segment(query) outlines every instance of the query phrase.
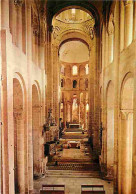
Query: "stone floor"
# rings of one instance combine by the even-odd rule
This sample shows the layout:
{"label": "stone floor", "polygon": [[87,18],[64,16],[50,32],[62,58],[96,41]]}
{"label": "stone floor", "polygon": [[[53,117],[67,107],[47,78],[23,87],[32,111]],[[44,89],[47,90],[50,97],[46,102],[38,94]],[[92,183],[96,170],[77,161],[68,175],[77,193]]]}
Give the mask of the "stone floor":
{"label": "stone floor", "polygon": [[[78,169],[78,171],[74,170],[73,166],[71,170],[66,170],[54,168],[46,170],[46,175],[43,177],[39,179],[34,181],[34,194],[38,194],[40,189],[42,188],[42,184],[64,184],[65,186],[65,194],[80,194],[81,192],[81,185],[84,184],[100,184],[104,185],[104,188],[106,192],[106,194],[113,194],[113,183],[105,180],[102,180],[100,175],[100,171],[96,167],[96,171],[94,172],[95,169],[94,164],[94,156],[92,151],[90,147],[87,143],[88,139],[86,138],[86,134],[74,133],[66,133],[67,138],[72,136],[72,138],[68,139],[62,138],[59,145],[57,145],[61,147],[60,143],[61,144],[62,144],[64,148],[60,151],[57,151],[60,149],[57,149],[56,155],[52,158],[54,161],[58,161],[58,168],[59,164],[59,163],[72,162],[83,163],[86,165],[88,161],[92,166],[89,170],[88,166],[87,169],[82,171]],[[79,137],[74,139],[79,141],[79,138],[81,143],[80,149],[74,148],[65,148],[64,144],[67,144],[67,140],[68,141],[75,138],[74,137]],[[96,164],[99,166],[98,162]]]}
{"label": "stone floor", "polygon": [[37,194],[38,194],[40,189],[41,189],[43,183],[44,184],[65,184],[65,194],[81,194],[81,185],[84,184],[103,184],[106,192],[106,194],[113,194],[113,183],[111,182],[106,181],[101,179],[95,178],[91,178],[75,177],[68,177],[68,178],[61,176],[63,177],[44,177],[38,180],[34,181],[34,186],[35,190],[34,193]]}
{"label": "stone floor", "polygon": [[[58,151],[57,150],[56,154],[53,158],[53,160],[64,161],[62,160],[76,161],[74,160],[78,161],[82,160],[83,161],[91,161],[92,157],[91,153],[90,153],[91,151],[89,146],[85,146],[82,142],[80,145],[80,149],[76,148],[72,148],[68,149],[67,148],[63,148],[63,151],[59,151],[59,148]],[[62,141],[60,141],[62,145],[63,143],[63,147],[66,147],[67,145],[67,143]]]}

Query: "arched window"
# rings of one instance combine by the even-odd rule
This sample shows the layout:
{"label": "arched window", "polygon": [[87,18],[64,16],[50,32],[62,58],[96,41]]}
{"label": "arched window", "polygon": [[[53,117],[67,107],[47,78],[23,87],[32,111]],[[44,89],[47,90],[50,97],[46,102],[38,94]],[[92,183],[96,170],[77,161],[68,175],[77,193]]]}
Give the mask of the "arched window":
{"label": "arched window", "polygon": [[86,111],[89,111],[89,104],[86,104]]}
{"label": "arched window", "polygon": [[64,81],[65,80],[61,79],[61,87],[64,87]]}
{"label": "arched window", "polygon": [[75,75],[77,75],[78,74],[77,67],[78,66],[74,65],[72,70],[72,74]]}
{"label": "arched window", "polygon": [[89,66],[90,65],[86,64],[85,69],[86,75],[90,74],[89,73]]}
{"label": "arched window", "polygon": [[75,79],[73,82],[73,88],[76,88],[77,86],[77,81]]}
{"label": "arched window", "polygon": [[88,88],[88,79],[86,79],[85,82],[85,88]]}
{"label": "arched window", "polygon": [[64,74],[64,66],[62,64],[61,69],[61,74],[65,75]]}
{"label": "arched window", "polygon": [[73,7],[72,12],[72,14],[75,14],[75,10],[76,11]]}

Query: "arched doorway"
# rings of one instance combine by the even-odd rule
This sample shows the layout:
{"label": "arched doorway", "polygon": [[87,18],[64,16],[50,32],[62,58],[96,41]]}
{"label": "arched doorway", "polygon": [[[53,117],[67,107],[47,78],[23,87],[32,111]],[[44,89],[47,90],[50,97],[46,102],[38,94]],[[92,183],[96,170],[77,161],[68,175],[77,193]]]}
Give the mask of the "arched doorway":
{"label": "arched doorway", "polygon": [[132,166],[132,145],[133,127],[133,99],[134,81],[132,76],[130,75],[132,74],[128,74],[125,78],[122,84],[121,95],[121,123],[120,121],[121,125],[121,193],[130,194],[131,192]]}
{"label": "arched doorway", "polygon": [[14,164],[15,182],[15,193],[25,193],[25,150],[24,141],[25,137],[24,128],[24,101],[23,103],[24,98],[23,91],[20,82],[17,80],[19,79],[14,78],[13,81],[13,107],[14,125]]}
{"label": "arched doorway", "polygon": [[32,85],[32,127],[33,143],[33,167],[34,177],[38,175],[40,172],[40,157],[41,159],[40,152],[41,152],[40,149],[40,139],[42,132],[40,129],[40,102],[38,90],[36,85],[34,85],[36,84]]}
{"label": "arched doorway", "polygon": [[113,96],[114,87],[112,81],[110,81],[108,85],[107,92],[107,175],[111,177],[113,176],[113,172],[114,156],[114,94]]}

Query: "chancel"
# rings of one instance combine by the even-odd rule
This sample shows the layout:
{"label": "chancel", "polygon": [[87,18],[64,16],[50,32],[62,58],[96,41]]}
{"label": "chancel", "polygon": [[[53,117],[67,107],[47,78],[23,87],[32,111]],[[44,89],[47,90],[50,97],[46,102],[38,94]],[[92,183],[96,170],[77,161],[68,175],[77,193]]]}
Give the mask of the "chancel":
{"label": "chancel", "polygon": [[136,194],[136,0],[130,0],[11,0],[1,0],[0,3],[0,151],[0,194],[36,194],[40,193],[51,194],[85,194],[89,193],[124,194]]}

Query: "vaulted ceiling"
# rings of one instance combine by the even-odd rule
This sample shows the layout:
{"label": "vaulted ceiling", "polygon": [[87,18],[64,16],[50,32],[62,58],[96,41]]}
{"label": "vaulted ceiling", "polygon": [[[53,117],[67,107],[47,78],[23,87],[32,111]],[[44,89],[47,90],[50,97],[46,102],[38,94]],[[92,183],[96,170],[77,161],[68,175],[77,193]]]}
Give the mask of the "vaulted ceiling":
{"label": "vaulted ceiling", "polygon": [[60,12],[68,7],[76,7],[84,10],[84,9],[92,14],[95,19],[97,25],[99,24],[101,19],[103,15],[105,15],[106,10],[109,10],[110,6],[111,6],[112,0],[105,0],[107,1],[99,0],[46,0],[47,6],[47,11],[48,21],[50,24],[53,17],[55,14]]}

